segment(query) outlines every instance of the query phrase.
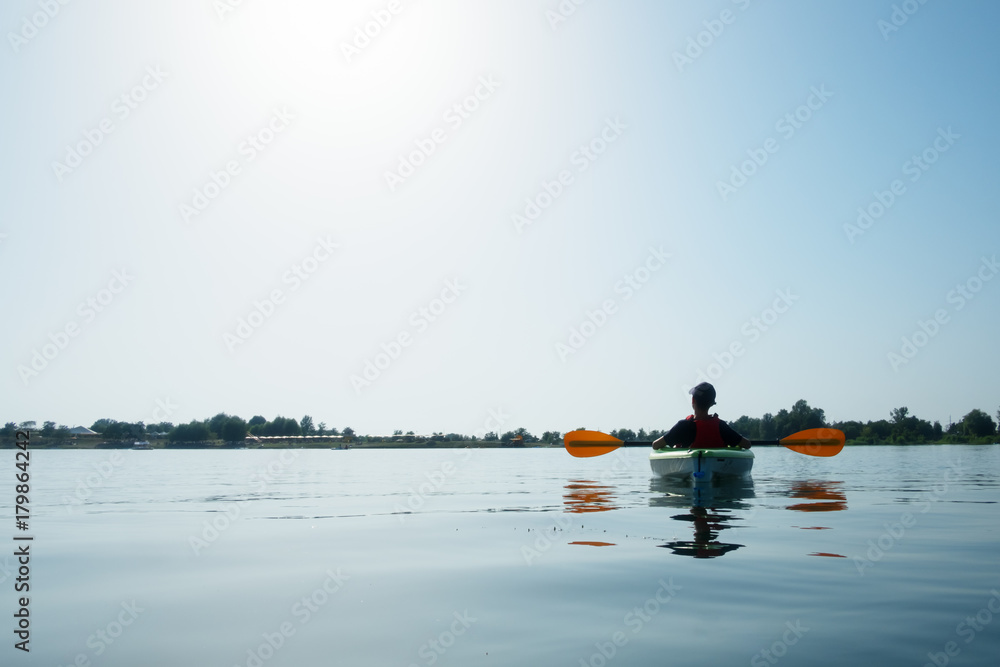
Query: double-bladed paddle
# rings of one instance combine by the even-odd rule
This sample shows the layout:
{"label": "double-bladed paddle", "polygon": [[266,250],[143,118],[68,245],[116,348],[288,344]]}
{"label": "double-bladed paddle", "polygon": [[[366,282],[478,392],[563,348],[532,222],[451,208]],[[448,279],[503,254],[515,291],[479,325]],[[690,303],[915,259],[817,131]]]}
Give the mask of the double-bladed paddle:
{"label": "double-bladed paddle", "polygon": [[[750,443],[755,446],[764,445],[779,445],[805,455],[821,457],[831,457],[839,453],[844,447],[845,437],[842,431],[829,428],[817,428],[804,430],[778,440],[754,440]],[[578,457],[590,457],[602,455],[613,451],[621,447],[651,447],[653,441],[624,441],[601,432],[585,430],[579,430],[565,434],[564,443],[567,451],[572,455]]]}

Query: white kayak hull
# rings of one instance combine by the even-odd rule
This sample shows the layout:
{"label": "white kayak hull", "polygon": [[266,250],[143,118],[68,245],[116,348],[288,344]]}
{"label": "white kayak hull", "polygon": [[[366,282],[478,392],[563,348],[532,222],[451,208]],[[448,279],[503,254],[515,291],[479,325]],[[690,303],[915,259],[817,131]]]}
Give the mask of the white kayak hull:
{"label": "white kayak hull", "polygon": [[733,448],[723,449],[667,449],[655,450],[650,453],[650,463],[653,473],[661,477],[686,479],[696,482],[704,482],[722,479],[736,479],[749,477],[753,466],[754,454],[749,450]]}

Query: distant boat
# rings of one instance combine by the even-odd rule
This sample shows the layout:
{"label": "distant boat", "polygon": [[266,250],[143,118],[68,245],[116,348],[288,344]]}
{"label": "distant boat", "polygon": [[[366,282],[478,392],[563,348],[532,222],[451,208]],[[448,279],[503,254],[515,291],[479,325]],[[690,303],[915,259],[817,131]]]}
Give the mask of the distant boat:
{"label": "distant boat", "polygon": [[148,441],[134,441],[132,448],[134,450],[149,450],[153,449]]}

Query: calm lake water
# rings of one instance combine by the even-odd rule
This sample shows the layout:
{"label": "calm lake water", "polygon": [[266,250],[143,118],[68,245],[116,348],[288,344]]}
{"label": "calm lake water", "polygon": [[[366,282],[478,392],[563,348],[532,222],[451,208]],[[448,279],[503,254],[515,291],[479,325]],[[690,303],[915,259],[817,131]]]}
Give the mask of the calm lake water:
{"label": "calm lake water", "polygon": [[[574,459],[562,450],[272,451],[37,451],[32,461],[31,653],[13,650],[14,557],[0,556],[5,643],[0,650],[2,665],[211,666],[442,665],[593,665],[998,665],[1000,656],[1000,446],[915,446],[848,448],[835,458],[813,458],[776,448],[759,448],[751,484],[693,490],[652,480],[645,449],[627,449],[593,459]],[[0,496],[6,542],[13,544],[12,484]],[[14,453],[2,454],[13,472]]]}

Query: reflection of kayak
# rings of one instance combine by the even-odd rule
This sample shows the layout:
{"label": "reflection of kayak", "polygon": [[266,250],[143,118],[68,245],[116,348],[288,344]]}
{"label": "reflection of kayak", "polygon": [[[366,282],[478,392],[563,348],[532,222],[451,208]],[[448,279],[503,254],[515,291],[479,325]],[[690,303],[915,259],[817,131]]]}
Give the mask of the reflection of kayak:
{"label": "reflection of kayak", "polygon": [[753,464],[754,456],[753,452],[737,448],[725,448],[721,449],[659,449],[650,453],[650,464],[653,472],[661,477],[686,478],[696,481],[708,481],[718,478],[740,478],[749,476]]}

